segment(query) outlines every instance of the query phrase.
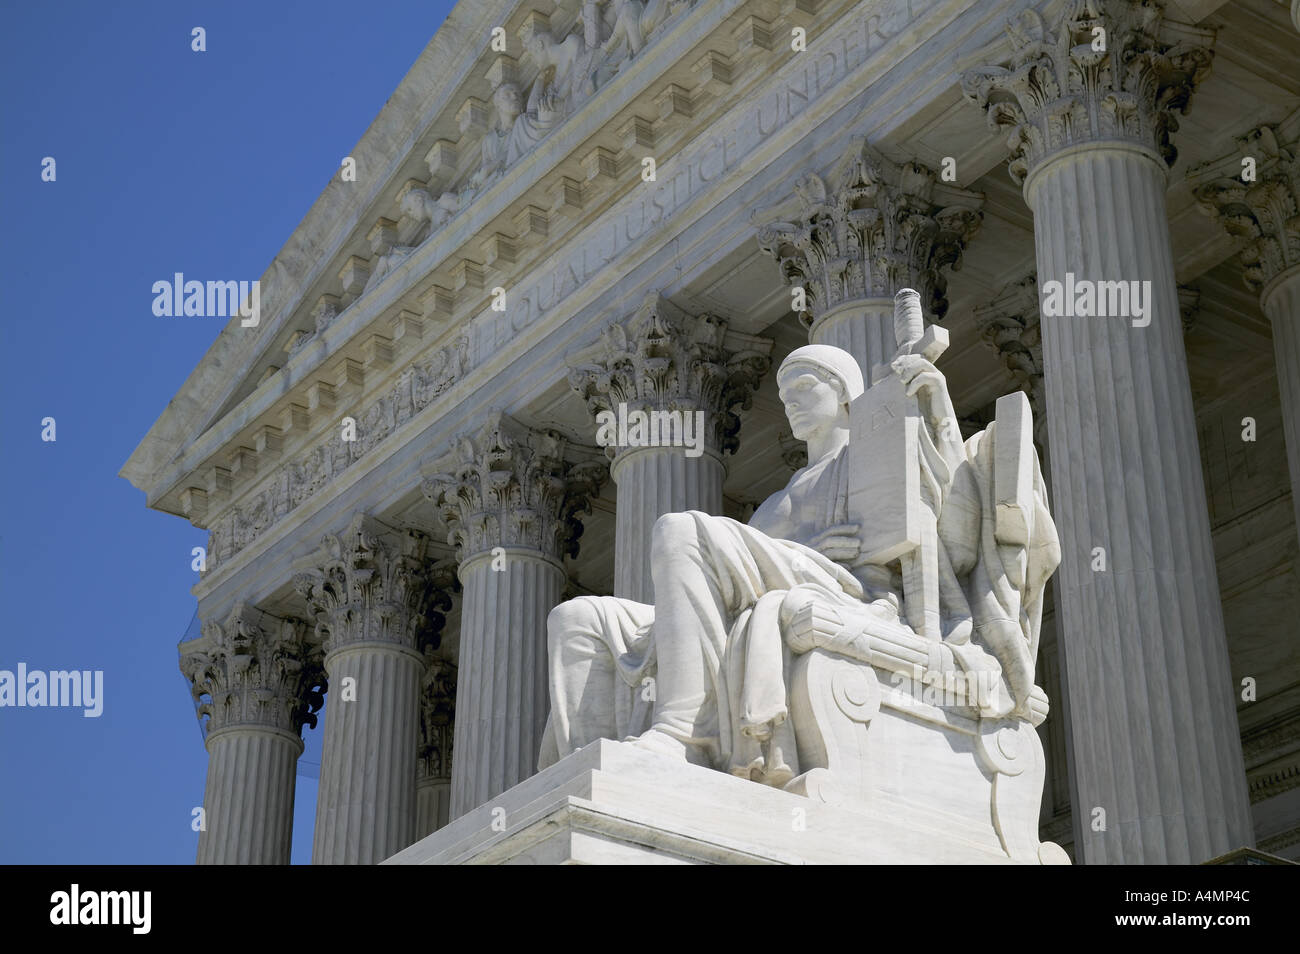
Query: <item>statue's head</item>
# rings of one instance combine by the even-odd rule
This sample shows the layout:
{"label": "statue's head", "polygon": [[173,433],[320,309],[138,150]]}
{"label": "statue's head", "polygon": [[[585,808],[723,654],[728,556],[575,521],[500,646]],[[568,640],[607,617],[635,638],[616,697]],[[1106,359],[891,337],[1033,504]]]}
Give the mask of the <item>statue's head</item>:
{"label": "statue's head", "polygon": [[777,375],[778,388],[794,437],[805,441],[833,428],[847,426],[849,404],[864,392],[863,376],[857,362],[848,351],[828,345],[808,345],[795,350],[782,362]]}
{"label": "statue's head", "polygon": [[429,197],[421,189],[411,188],[404,193],[399,204],[400,211],[405,215],[415,218],[423,217],[427,203]]}
{"label": "statue's head", "polygon": [[499,114],[507,123],[511,122],[522,113],[520,90],[516,84],[507,82],[500,85],[493,94],[493,102]]}
{"label": "statue's head", "polygon": [[553,39],[541,29],[533,28],[523,38],[523,48],[539,66],[544,66],[547,51],[553,43]]}

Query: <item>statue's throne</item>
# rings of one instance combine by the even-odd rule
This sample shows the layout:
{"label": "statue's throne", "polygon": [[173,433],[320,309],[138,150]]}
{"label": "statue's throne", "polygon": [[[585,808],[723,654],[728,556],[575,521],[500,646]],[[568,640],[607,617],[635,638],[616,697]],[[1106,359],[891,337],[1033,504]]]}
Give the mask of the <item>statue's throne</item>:
{"label": "statue's throne", "polygon": [[787,638],[825,643],[795,656],[791,674],[789,701],[803,771],[785,789],[828,804],[864,811],[911,829],[926,829],[1005,853],[1010,860],[1025,863],[1070,863],[1067,855],[1056,844],[1038,840],[1038,819],[1045,769],[1043,749],[1035,729],[1048,715],[1048,697],[1036,686],[1029,697],[1027,716],[987,717],[973,703],[979,682],[960,670],[941,643],[920,637],[905,628],[874,620],[870,634],[850,624],[836,634],[816,633],[812,610],[793,619]]}
{"label": "statue's throne", "polygon": [[[912,830],[940,831],[1023,863],[1070,863],[1061,847],[1038,839],[1038,817],[1045,772],[1044,751],[1035,729],[1048,714],[1048,697],[1033,682],[1043,579],[1029,578],[1030,550],[1057,539],[1045,506],[1035,506],[1043,484],[1032,440],[1032,415],[1026,396],[1019,391],[997,401],[995,422],[976,438],[975,496],[964,517],[979,540],[980,576],[969,604],[978,607],[964,624],[943,611],[939,559],[942,531],[937,505],[918,480],[921,441],[926,439],[923,410],[887,365],[873,372],[874,385],[851,405],[850,519],[862,526],[863,560],[902,581],[901,619],[828,600],[797,587],[786,596],[781,632],[794,657],[789,674],[789,704],[802,772],[784,787],[813,799],[891,819]],[[914,338],[915,350],[933,360],[947,343],[944,331],[933,328]]]}

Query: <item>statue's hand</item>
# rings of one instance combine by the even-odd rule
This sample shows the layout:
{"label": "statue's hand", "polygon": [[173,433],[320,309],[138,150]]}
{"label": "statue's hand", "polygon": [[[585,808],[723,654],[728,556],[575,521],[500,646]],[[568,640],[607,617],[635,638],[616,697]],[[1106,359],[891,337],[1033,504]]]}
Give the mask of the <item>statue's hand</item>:
{"label": "statue's hand", "polygon": [[923,389],[939,393],[946,393],[946,381],[943,374],[928,360],[920,355],[910,354],[896,357],[890,365],[907,387],[906,394],[913,396]]}
{"label": "statue's hand", "polygon": [[828,528],[815,536],[808,546],[835,562],[849,564],[857,558],[861,550],[860,527],[856,524],[845,524]]}
{"label": "statue's hand", "polygon": [[956,414],[948,392],[944,375],[928,360],[920,355],[910,354],[896,357],[890,365],[905,385],[907,396],[914,396],[924,390],[928,404],[928,414],[931,425],[937,430],[939,440],[961,444],[960,431],[956,424]]}

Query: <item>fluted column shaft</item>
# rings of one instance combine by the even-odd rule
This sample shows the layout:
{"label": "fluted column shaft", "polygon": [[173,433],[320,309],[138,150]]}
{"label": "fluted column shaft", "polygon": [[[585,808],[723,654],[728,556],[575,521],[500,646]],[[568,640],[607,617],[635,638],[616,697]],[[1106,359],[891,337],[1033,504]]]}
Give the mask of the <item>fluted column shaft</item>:
{"label": "fluted column shaft", "polygon": [[693,510],[714,514],[721,514],[724,465],[715,453],[707,451],[695,457],[688,457],[684,447],[643,447],[621,451],[611,465],[611,475],[617,486],[615,575],[614,595],[645,603],[654,603],[649,555],[652,530],[657,519],[664,514]]}
{"label": "fluted column shaft", "polygon": [[1296,266],[1280,275],[1265,287],[1261,295],[1261,306],[1271,321],[1282,414],[1291,483],[1292,499],[1298,532],[1300,529],[1300,266]]}
{"label": "fluted column shaft", "polygon": [[[1075,145],[1042,162],[1025,181],[1025,196],[1033,210],[1039,284],[1066,280],[1067,271],[1084,280],[1151,280],[1151,322],[1138,328],[1127,318],[1041,317],[1054,500],[1063,553],[1057,591],[1067,669],[1079,810],[1084,813],[1081,852],[1087,862],[1193,863],[1253,842],[1247,793],[1181,327],[1165,205],[1166,168],[1153,150],[1119,141]],[[1105,831],[1091,830],[1097,807],[1105,810]],[[1094,569],[1096,547],[1105,549],[1105,569]]]}
{"label": "fluted column shaft", "polygon": [[[325,664],[333,692],[326,709],[322,761],[313,846],[313,864],[374,864],[383,860],[415,841],[415,783],[412,767],[416,759],[419,680],[425,661],[411,649],[389,643],[358,643],[327,654]],[[355,686],[355,700],[344,696],[344,685]]]}
{"label": "fluted column shaft", "polygon": [[457,547],[462,588],[461,629],[452,738],[450,815],[454,819],[535,773],[549,706],[546,618],[561,598],[566,578],[561,558],[576,554],[582,524],[578,517],[608,475],[604,462],[573,462],[565,460],[566,442],[558,432],[531,428],[494,409],[476,431],[460,435],[451,446],[457,469],[427,478],[423,487],[451,530],[449,541]]}
{"label": "fluted column shaft", "polygon": [[273,727],[241,727],[213,731],[206,740],[209,762],[203,803],[205,827],[200,834],[197,858],[198,864],[270,864],[285,865],[290,864],[296,768],[296,762],[303,749],[302,739]]}
{"label": "fluted column shaft", "polygon": [[461,565],[460,576],[463,588],[461,619],[462,634],[454,731],[450,814],[453,819],[484,803],[534,773],[549,706],[546,673],[546,620],[551,609],[560,602],[566,577],[561,565],[536,550],[512,547],[475,554]]}
{"label": "fluted column shaft", "polygon": [[850,352],[857,360],[864,376],[864,384],[870,387],[872,369],[893,359],[898,350],[894,321],[894,301],[891,297],[855,301],[838,307],[814,322],[809,333],[810,343],[835,346]]}
{"label": "fluted column shaft", "polygon": [[447,824],[450,819],[450,778],[421,777],[416,780],[416,840],[422,839]]}
{"label": "fluted column shaft", "polygon": [[302,620],[278,618],[240,601],[223,621],[205,620],[200,637],[180,644],[181,670],[190,681],[200,720],[206,718],[205,744],[209,757],[197,858],[199,864],[289,864],[297,761],[302,751],[301,731],[304,725],[315,727],[325,685],[321,648],[314,632]]}
{"label": "fluted column shaft", "polygon": [[294,585],[310,606],[326,649],[324,663],[330,683],[313,845],[313,864],[375,864],[411,844],[415,837],[415,777],[421,681],[427,663],[424,653],[436,639],[440,616],[434,608],[448,603],[437,595],[434,564],[426,555],[427,539],[417,531],[395,531],[364,513],[356,513],[344,533],[324,537],[315,570],[295,576]]}

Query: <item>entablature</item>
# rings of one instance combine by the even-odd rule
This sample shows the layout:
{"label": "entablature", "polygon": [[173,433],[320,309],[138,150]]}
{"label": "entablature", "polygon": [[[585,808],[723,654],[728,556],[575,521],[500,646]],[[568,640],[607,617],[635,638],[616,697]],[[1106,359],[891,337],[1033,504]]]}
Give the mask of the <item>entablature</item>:
{"label": "entablature", "polygon": [[[782,5],[719,3],[692,8],[602,89],[464,210],[460,210],[376,282],[349,248],[333,290],[299,295],[295,306],[316,330],[290,326],[283,314],[272,316],[265,334],[287,338],[289,359],[187,446],[149,490],[151,507],[184,514],[201,526],[261,471],[257,458],[265,451],[290,455],[315,442],[337,422],[332,412],[350,392],[367,393],[391,384],[384,372],[400,342],[427,348],[452,343],[457,327],[492,301],[492,288],[516,288],[520,278],[541,264],[564,238],[591,226],[615,201],[642,183],[636,155],[653,138],[654,157],[661,166],[770,78],[782,61],[801,55],[772,41],[770,28],[780,22]],[[848,26],[835,24],[843,58],[867,55],[888,38],[879,24],[886,13],[898,24],[908,22],[920,0],[889,0],[870,16],[852,10]],[[382,215],[372,224],[359,215],[354,231],[375,243],[410,226]],[[852,3],[819,3],[815,17],[788,3],[791,19],[807,24],[810,31]],[[820,82],[821,65],[809,62],[802,89],[786,88],[787,109],[798,109],[809,97],[808,84]],[[643,123],[636,118],[669,87],[674,103]],[[711,71],[745,50],[745,66],[728,71],[729,86]],[[836,53],[816,52],[815,44],[806,55],[833,65]],[[405,198],[414,188],[407,179],[390,190]],[[526,227],[509,235],[501,231],[506,220]],[[360,296],[349,303],[347,287],[358,290]],[[755,9],[767,12],[773,19],[756,18]],[[595,150],[610,162],[590,160]],[[690,93],[693,103],[688,111],[682,98]]]}

